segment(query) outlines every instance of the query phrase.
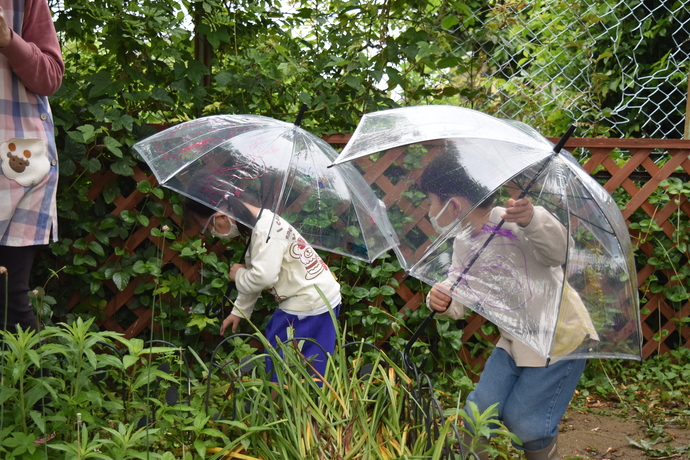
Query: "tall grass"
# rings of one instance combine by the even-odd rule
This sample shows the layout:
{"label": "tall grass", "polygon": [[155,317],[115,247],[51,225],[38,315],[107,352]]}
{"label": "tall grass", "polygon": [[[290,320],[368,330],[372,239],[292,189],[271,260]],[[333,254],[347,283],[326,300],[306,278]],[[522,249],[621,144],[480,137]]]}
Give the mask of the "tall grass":
{"label": "tall grass", "polygon": [[[472,458],[461,456],[462,418],[466,418],[459,401],[444,409],[427,378],[413,379],[404,372],[401,356],[391,356],[367,343],[345,343],[341,333],[323,376],[316,374],[308,359],[300,351],[306,339],[292,337],[274,349],[261,334],[232,336],[224,340],[211,358],[174,347],[148,345],[139,339],[127,340],[117,334],[99,331],[92,321],[46,327],[41,332],[25,331],[3,335],[6,348],[0,359],[4,384],[0,388],[0,400],[5,415],[0,433],[0,456],[5,459],[50,459],[58,460],[95,458],[104,460],[149,459],[296,459],[385,460],[395,458]],[[273,360],[276,384],[267,377],[264,363],[267,356]],[[479,424],[473,431],[485,434],[489,416],[474,416]],[[50,370],[50,377],[39,377],[33,371],[42,365]],[[42,413],[33,406],[46,397],[50,399]],[[54,433],[54,437],[43,445],[33,442]]]}

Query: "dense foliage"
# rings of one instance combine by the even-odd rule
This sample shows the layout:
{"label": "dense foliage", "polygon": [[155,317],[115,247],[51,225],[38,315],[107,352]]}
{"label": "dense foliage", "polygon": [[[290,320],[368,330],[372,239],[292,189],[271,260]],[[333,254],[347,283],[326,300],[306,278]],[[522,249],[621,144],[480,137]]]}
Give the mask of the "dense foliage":
{"label": "dense foliage", "polygon": [[[183,239],[178,217],[170,216],[170,205],[179,215],[178,197],[145,181],[131,180],[135,166],[146,168],[129,147],[159,126],[215,113],[254,113],[290,120],[303,102],[309,107],[301,126],[316,133],[352,132],[362,113],[396,105],[392,94],[403,94],[406,103],[440,101],[444,94],[426,77],[440,67],[454,65],[447,32],[439,24],[456,10],[445,4],[406,2],[392,4],[335,2],[317,6],[306,2],[293,3],[288,14],[274,1],[231,4],[214,0],[189,2],[165,1],[63,1],[53,7],[67,69],[62,88],[52,99],[61,161],[61,181],[58,196],[60,239],[34,270],[35,302],[46,322],[78,316],[105,318],[104,308],[115,292],[135,283],[135,300],[117,312],[119,322],[132,322],[131,309],[153,307],[159,334],[169,340],[203,346],[200,330],[218,333],[217,321],[204,316],[205,303],[224,293],[223,275],[230,261],[209,250],[195,237]],[[403,327],[413,327],[421,311],[405,326],[391,295],[398,282],[391,278],[400,269],[391,255],[370,266],[347,258],[328,261],[344,286],[345,310],[351,332],[376,343]],[[178,269],[162,266],[159,254],[170,246],[191,262],[203,261],[203,282],[189,283]],[[161,244],[127,248],[121,246],[137,229],[150,223],[152,218],[160,220]],[[150,196],[133,211],[114,212],[118,198],[137,190]],[[238,258],[241,250],[233,245],[225,255]],[[424,287],[416,280],[406,280],[417,290]],[[105,172],[114,173],[117,180],[105,181]],[[68,302],[77,296],[81,300],[76,306]]]}
{"label": "dense foliage", "polygon": [[[506,28],[483,26],[491,2],[416,0],[359,2],[340,0],[321,2],[301,0],[282,7],[278,1],[168,0],[50,0],[67,68],[61,90],[51,99],[56,125],[61,174],[58,195],[60,240],[42,253],[33,270],[33,301],[46,328],[40,337],[23,334],[5,357],[3,449],[19,458],[43,458],[41,452],[65,451],[65,458],[148,458],[141,454],[152,441],[171,459],[172,450],[191,447],[201,454],[208,447],[225,444],[231,432],[236,446],[262,441],[261,430],[271,430],[282,436],[294,435],[294,430],[244,423],[257,415],[239,406],[244,421],[209,426],[203,402],[203,380],[193,380],[196,399],[187,407],[162,407],[165,394],[151,398],[161,405],[162,427],[136,431],[140,418],[123,419],[127,401],[133,414],[143,418],[147,403],[133,395],[151,383],[180,382],[145,364],[144,342],[155,336],[174,345],[156,350],[180,366],[175,347],[182,346],[201,357],[192,364],[197,379],[206,378],[206,356],[219,340],[217,320],[206,317],[205,305],[223,294],[228,264],[238,260],[242,248],[235,242],[225,251],[216,243],[185,236],[179,222],[179,197],[133,176],[135,168],[146,168],[129,147],[162,126],[213,113],[254,113],[291,121],[303,102],[309,106],[302,126],[319,135],[353,131],[362,113],[403,104],[449,103],[473,107],[476,101],[491,100],[490,86],[472,84],[478,66],[505,41]],[[344,303],[342,323],[348,337],[378,344],[389,350],[402,349],[409,334],[425,315],[425,311],[399,313],[405,302],[395,296],[393,287],[405,282],[414,292],[426,289],[418,280],[393,278],[400,268],[392,255],[371,264],[344,258],[327,259],[343,286]],[[662,293],[680,310],[687,302],[689,225],[678,200],[677,230],[670,238],[648,215],[634,215],[632,228],[643,233],[639,244],[653,244],[653,257],[638,254],[638,262],[663,268],[642,286],[643,292]],[[473,384],[457,354],[463,333],[451,322],[438,322],[427,340],[414,346],[415,362],[437,370],[434,384],[453,395],[466,395]],[[132,323],[135,309],[152,309],[151,327],[131,341],[94,325],[107,319],[106,304],[127,288],[134,289],[134,300],[115,314],[117,323]],[[679,375],[686,377],[687,356],[678,356],[661,389],[650,383],[635,389],[654,399],[688,398],[686,391],[672,382]],[[602,108],[619,86],[603,80],[616,69],[601,46],[601,71],[594,90]],[[192,283],[178,267],[162,264],[161,254],[170,248],[191,264],[201,261],[203,278]],[[669,179],[655,196],[659,207],[690,195],[688,184]],[[571,121],[559,116],[558,107],[548,107],[548,123],[538,128],[548,135],[559,135]],[[387,374],[380,374],[370,400],[388,404],[399,389],[385,385]],[[152,233],[157,242],[124,247],[128,238],[152,222],[157,223]],[[471,341],[474,356],[485,353],[494,327],[487,323]],[[609,394],[615,390],[593,370],[586,378],[587,391]],[[135,209],[115,212],[122,198],[136,191],[146,196]],[[55,400],[49,424],[35,406],[47,393]],[[31,442],[57,428],[59,437],[51,451]],[[255,381],[246,392],[256,392],[258,403],[268,405],[266,388]],[[36,362],[45,362],[52,372],[51,380],[35,378]],[[515,96],[537,105],[527,85],[515,89]],[[111,339],[130,357],[118,359],[108,352]],[[386,405],[385,419],[394,425],[399,407]],[[624,380],[637,378],[625,363],[621,374]],[[681,343],[684,324],[680,320],[675,333]],[[112,392],[124,385],[128,393],[122,398]],[[272,302],[263,298],[258,311],[265,311]],[[260,331],[265,317],[257,315],[255,325]],[[617,191],[615,198],[626,203],[625,192]],[[639,394],[631,391],[622,395],[631,401]],[[554,2],[554,14],[568,6]],[[304,406],[313,410],[313,401],[303,397]],[[306,416],[290,423],[313,423]],[[325,416],[318,423],[336,424]],[[37,347],[46,338],[53,345]],[[649,38],[664,39],[661,31]]]}
{"label": "dense foliage", "polygon": [[[261,335],[228,337],[208,359],[201,359],[192,348],[180,348],[163,341],[128,340],[111,332],[95,331],[92,322],[78,319],[72,323],[45,327],[39,334],[29,331],[3,335],[3,352],[0,358],[0,452],[6,460],[152,459],[177,460],[238,458],[291,459],[354,458],[387,460],[393,458],[459,459],[460,418],[471,424],[462,407],[463,392],[453,395],[432,389],[427,379],[412,380],[398,353],[387,354],[363,342],[345,343],[341,334],[338,347],[326,371],[327,385],[317,386],[302,355],[295,352],[300,345],[297,340],[282,345],[283,359],[277,359],[278,351],[267,347],[267,353],[274,359],[279,385],[275,386],[266,379],[263,353],[258,353],[253,340],[262,341]],[[685,382],[690,376],[690,350],[681,349],[631,367],[629,361],[603,360],[590,362],[572,404],[578,411],[598,415],[616,414],[647,427],[645,439],[628,439],[631,445],[644,451],[649,458],[684,456],[690,449],[674,441],[669,429],[688,428],[690,392]],[[487,423],[494,409],[480,415],[472,406],[475,434],[496,434],[489,447],[492,458],[517,459],[523,456],[510,444],[515,438],[501,426]],[[590,455],[565,458],[595,459]]]}
{"label": "dense foliage", "polygon": [[[474,101],[490,99],[490,86],[472,84],[477,67],[483,65],[482,54],[495,54],[510,28],[482,27],[491,6],[483,2],[406,0],[397,2],[299,1],[283,6],[277,1],[230,2],[218,0],[180,1],[175,0],[107,1],[68,0],[51,2],[67,68],[62,88],[51,100],[56,122],[61,174],[58,196],[60,240],[43,253],[33,272],[33,300],[45,324],[78,316],[106,320],[105,306],[120,290],[134,289],[134,300],[115,313],[117,323],[128,324],[137,319],[132,310],[153,308],[158,335],[177,344],[191,344],[200,349],[217,339],[218,323],[204,314],[206,303],[223,295],[228,263],[238,260],[241,249],[235,242],[222,256],[195,237],[184,238],[179,217],[179,197],[132,176],[135,168],[147,168],[129,147],[159,127],[204,115],[220,113],[254,113],[291,121],[302,102],[309,106],[301,126],[318,134],[352,132],[362,113],[402,104],[451,103],[473,107]],[[424,315],[423,311],[399,313],[405,302],[393,295],[399,266],[392,255],[371,265],[348,259],[328,259],[344,287],[344,320],[351,335],[399,349]],[[638,261],[677,271],[670,285],[665,274],[650,278],[643,291],[664,292],[680,308],[689,298],[682,282],[687,278],[687,217],[679,207],[677,232],[669,239],[644,213],[631,218],[654,247],[654,258],[641,255]],[[450,323],[439,321],[427,348],[421,342],[415,354],[438,357],[438,362],[426,361],[447,370],[437,378],[455,386],[466,375],[456,354],[462,332]],[[203,279],[191,283],[179,268],[161,263],[161,254],[171,248],[192,264],[201,260]],[[151,222],[159,223],[153,231],[159,242],[123,248],[124,241]],[[658,194],[660,206],[690,193],[687,186],[670,181]],[[547,134],[561,134],[570,120],[559,119],[557,107],[549,107],[550,123],[537,127]],[[474,355],[484,353],[494,326],[487,324],[473,340]],[[146,196],[133,210],[117,211],[119,200],[137,190]],[[413,292],[426,289],[420,281],[405,279]],[[530,98],[527,85],[514,96]],[[603,98],[613,89],[594,88]],[[626,202],[625,192],[618,192],[620,202]],[[556,1],[554,12],[565,6]]]}

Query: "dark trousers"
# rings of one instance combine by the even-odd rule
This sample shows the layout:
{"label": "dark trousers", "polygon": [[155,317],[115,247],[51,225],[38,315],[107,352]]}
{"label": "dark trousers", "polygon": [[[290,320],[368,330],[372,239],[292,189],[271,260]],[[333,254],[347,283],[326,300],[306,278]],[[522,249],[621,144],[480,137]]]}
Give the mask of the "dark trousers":
{"label": "dark trousers", "polygon": [[[0,322],[3,326],[3,330],[7,330],[12,333],[16,332],[16,325],[20,325],[24,329],[31,328],[38,331],[37,319],[29,302],[28,291],[30,290],[29,277],[36,252],[38,247],[34,246],[18,247],[0,246],[0,266],[7,268],[7,273],[0,276]],[[5,317],[7,317],[7,324],[5,325]]]}

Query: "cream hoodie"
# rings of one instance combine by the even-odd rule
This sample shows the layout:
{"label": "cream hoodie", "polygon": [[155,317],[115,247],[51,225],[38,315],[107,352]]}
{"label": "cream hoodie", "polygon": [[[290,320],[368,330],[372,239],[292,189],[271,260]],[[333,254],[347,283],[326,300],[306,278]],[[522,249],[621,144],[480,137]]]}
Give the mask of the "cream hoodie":
{"label": "cream hoodie", "polygon": [[[564,354],[570,353],[589,336],[595,340],[596,334],[588,314],[578,294],[564,282],[564,272],[562,266],[566,261],[568,236],[565,227],[543,207],[535,207],[533,218],[528,226],[521,227],[514,223],[505,223],[460,283],[454,287],[459,296],[473,302],[473,309],[478,312],[490,311],[498,315],[507,322],[514,321],[516,328],[524,331],[535,346],[547,346],[544,341],[555,328],[560,332],[561,342],[552,347]],[[470,237],[468,233],[456,237],[454,242],[451,273],[455,273],[456,277],[450,277],[442,283],[450,288],[471,258],[479,249],[492,231],[491,227],[498,224],[505,209],[496,206],[491,212],[487,225],[481,234]],[[519,367],[541,367],[547,365],[547,360],[532,348],[499,326],[501,336],[496,346],[507,351]],[[466,306],[454,298],[447,310],[437,316],[461,319],[466,313]],[[564,303],[561,308],[561,314],[556,318],[556,308],[562,295]]]}
{"label": "cream hoodie", "polygon": [[[328,267],[314,250],[291,225],[265,208],[252,233],[245,261],[246,268],[238,269],[235,280],[238,294],[232,314],[249,319],[253,311],[256,302],[262,290],[266,289],[274,295],[279,304],[279,308],[289,313],[304,316],[312,316],[329,311],[315,286],[319,287],[333,309],[340,303],[340,286]],[[272,228],[270,223],[274,220]]]}

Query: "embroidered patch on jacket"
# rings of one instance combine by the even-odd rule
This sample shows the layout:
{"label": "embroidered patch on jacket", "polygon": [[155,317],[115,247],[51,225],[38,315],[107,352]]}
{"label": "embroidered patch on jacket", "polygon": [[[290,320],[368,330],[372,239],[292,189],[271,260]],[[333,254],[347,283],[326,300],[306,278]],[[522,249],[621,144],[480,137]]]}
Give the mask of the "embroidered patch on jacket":
{"label": "embroidered patch on jacket", "polygon": [[50,169],[50,163],[46,146],[46,142],[40,139],[20,139],[14,138],[0,144],[0,156],[3,174],[10,179],[14,180],[22,186],[29,186],[39,183],[46,175]]}

